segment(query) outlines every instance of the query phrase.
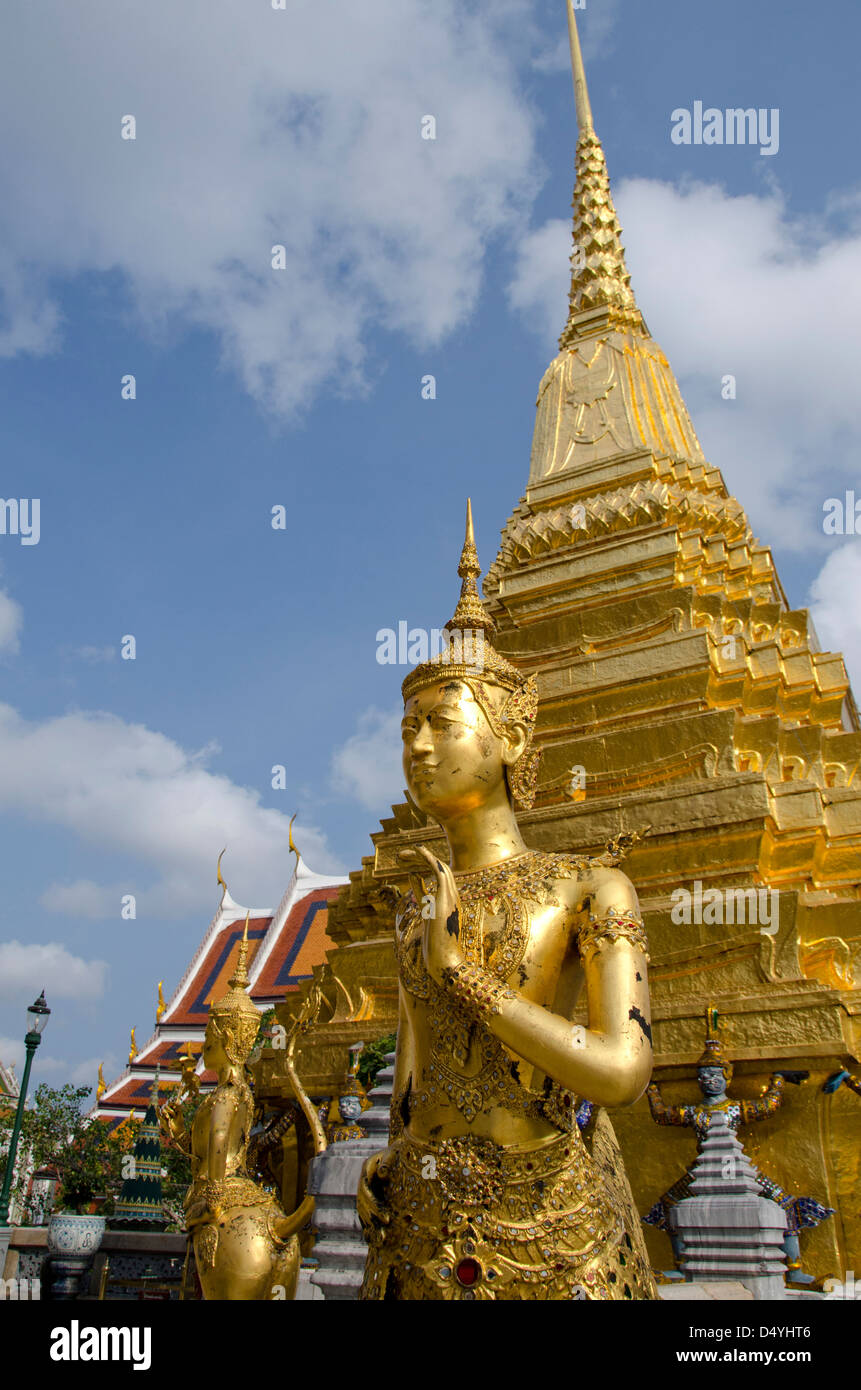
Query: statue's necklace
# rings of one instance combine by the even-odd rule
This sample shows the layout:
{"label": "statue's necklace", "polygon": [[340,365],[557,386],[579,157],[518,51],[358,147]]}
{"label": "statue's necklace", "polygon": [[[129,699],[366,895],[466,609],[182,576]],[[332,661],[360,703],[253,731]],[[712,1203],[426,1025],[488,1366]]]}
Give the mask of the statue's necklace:
{"label": "statue's necklace", "polygon": [[[507,979],[520,965],[528,948],[530,931],[530,903],[559,904],[554,892],[554,880],[575,877],[585,864],[569,856],[528,851],[521,855],[498,864],[456,876],[461,907],[460,944],[468,961],[488,969],[502,979]],[[402,915],[396,919],[395,940],[402,981],[411,994],[427,999],[431,984],[422,959],[423,912],[411,897]],[[504,926],[488,952],[483,930],[485,912],[504,915]],[[425,896],[436,896],[436,879],[422,881]]]}
{"label": "statue's necklace", "polygon": [[[529,913],[526,902],[559,905],[554,892],[554,880],[573,877],[581,866],[569,856],[528,851],[522,855],[473,872],[455,875],[462,908],[461,944],[468,961],[486,967],[505,980],[521,963],[529,943]],[[486,961],[482,923],[486,911],[496,916],[502,910],[506,922],[500,937]]]}

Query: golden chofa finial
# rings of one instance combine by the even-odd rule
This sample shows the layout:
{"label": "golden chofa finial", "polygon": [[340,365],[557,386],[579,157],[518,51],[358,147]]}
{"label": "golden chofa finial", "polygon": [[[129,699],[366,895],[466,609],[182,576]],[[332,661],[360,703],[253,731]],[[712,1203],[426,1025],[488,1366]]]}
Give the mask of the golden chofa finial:
{"label": "golden chofa finial", "polygon": [[592,113],[573,1],[567,0],[569,37],[578,126],[582,133],[593,128]]}
{"label": "golden chofa finial", "polygon": [[222,900],[228,892],[227,885],[222,875],[221,868],[221,862],[226,851],[226,846],[219,854],[217,862],[217,882],[222,888]]}
{"label": "golden chofa finial", "polygon": [[157,1024],[161,1019],[166,1011],[166,1003],[163,994],[163,981],[158,982],[158,990],[156,1016]]}
{"label": "golden chofa finial", "polygon": [[130,1032],[130,1048],[128,1057],[128,1061],[130,1065],[132,1064],[138,1054],[135,1036],[135,1027],[133,1026]]}
{"label": "golden chofa finial", "polygon": [[289,851],[296,855],[297,863],[297,868],[301,857],[298,849],[293,839],[292,828],[298,812],[291,817],[289,824],[288,833]]}
{"label": "golden chofa finial", "polygon": [[100,1063],[98,1068],[97,1091],[97,1102],[104,1095],[107,1089],[103,1073],[103,1063]]}

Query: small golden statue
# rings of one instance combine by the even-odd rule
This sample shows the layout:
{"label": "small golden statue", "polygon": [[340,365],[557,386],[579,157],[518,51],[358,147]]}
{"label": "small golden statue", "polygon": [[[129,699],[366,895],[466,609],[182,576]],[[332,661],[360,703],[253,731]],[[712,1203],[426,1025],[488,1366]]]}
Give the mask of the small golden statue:
{"label": "small golden statue", "polygon": [[[489,641],[494,625],[477,592],[478,565],[468,504],[466,538],[459,568],[463,589],[441,653],[411,671],[404,682],[403,765],[410,794],[419,809],[440,821],[449,843],[451,864],[444,864],[427,849],[406,852],[417,872],[396,916],[395,940],[400,982],[400,1013],[389,1148],[366,1162],[357,1200],[369,1247],[362,1298],[371,1300],[650,1299],[657,1296],[638,1218],[610,1122],[600,1106],[633,1104],[648,1084],[652,1063],[645,933],[634,887],[620,870],[605,862],[527,849],[512,804],[532,805],[538,756],[530,750],[537,710],[537,683],[496,652]],[[586,1027],[571,1022],[584,987],[589,1017]]]}
{"label": "small golden statue", "polygon": [[[292,1299],[295,1295],[301,1259],[298,1233],[311,1217],[315,1200],[307,1195],[294,1213],[287,1217],[276,1195],[249,1177],[247,1162],[255,1105],[245,1066],[258,1034],[261,1016],[247,994],[247,920],[236,965],[227,993],[211,1005],[203,1048],[204,1066],[217,1072],[218,1087],[202,1101],[192,1120],[190,1141],[193,1181],[184,1201],[188,1232],[192,1234],[199,1278],[206,1300],[235,1300]],[[311,1025],[313,1008],[320,1003],[312,997],[289,1033],[284,1066],[313,1136],[315,1153],[325,1151],[326,1141],[317,1113],[297,1079],[292,1058],[299,1031]],[[163,1110],[163,1122],[176,1143],[179,1136],[181,1094]]]}

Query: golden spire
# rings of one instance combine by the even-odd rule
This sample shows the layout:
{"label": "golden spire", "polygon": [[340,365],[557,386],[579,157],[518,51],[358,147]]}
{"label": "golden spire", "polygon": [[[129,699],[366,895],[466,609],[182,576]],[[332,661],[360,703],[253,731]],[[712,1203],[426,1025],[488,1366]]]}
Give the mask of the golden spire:
{"label": "golden spire", "polygon": [[579,338],[593,336],[596,330],[610,326],[642,327],[643,323],[631,288],[621,241],[621,229],[612,199],[604,152],[593,127],[591,107],[572,0],[567,0],[569,33],[579,134],[576,158],[576,180],[573,202],[573,249],[571,259],[572,271],[568,322],[560,340],[560,349],[571,347]]}
{"label": "golden spire", "polygon": [[138,1053],[138,1050],[135,1037],[135,1027],[133,1026],[130,1032],[130,1047],[128,1059],[129,1064],[132,1064]]}
{"label": "golden spire", "polygon": [[289,851],[294,853],[296,855],[297,863],[297,868],[301,855],[294,841],[292,833],[292,827],[298,813],[296,813],[291,817],[288,828],[289,846]]}
{"label": "golden spire", "polygon": [[592,113],[585,71],[573,4],[573,0],[567,0],[569,36],[578,126],[581,132],[592,129],[593,124]]}
{"label": "golden spire", "polygon": [[163,981],[158,982],[158,991],[156,1015],[157,1023],[160,1022],[166,1010],[166,1003],[163,994]]}
{"label": "golden spire", "polygon": [[107,1088],[104,1078],[103,1071],[103,1063],[100,1063],[98,1068],[97,1091],[97,1100],[101,1099],[102,1095],[106,1092]]}

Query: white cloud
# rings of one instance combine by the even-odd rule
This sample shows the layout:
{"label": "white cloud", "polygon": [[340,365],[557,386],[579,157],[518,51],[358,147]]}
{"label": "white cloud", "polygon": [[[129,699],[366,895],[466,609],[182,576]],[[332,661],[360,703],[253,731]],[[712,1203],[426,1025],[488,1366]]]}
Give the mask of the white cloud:
{"label": "white cloud", "polygon": [[[80,915],[120,915],[119,897],[127,892],[136,896],[137,916],[177,917],[215,908],[215,859],[221,847],[228,845],[225,873],[235,900],[259,907],[277,905],[293,869],[288,847],[288,815],[262,806],[258,791],[240,787],[205,767],[214,750],[189,753],[166,736],[105,713],[76,712],[40,722],[27,722],[9,705],[0,705],[0,809],[66,828],[101,851],[131,855],[141,867],[120,885],[100,885],[87,880],[47,888],[44,903]],[[339,869],[319,829],[296,825],[297,839],[310,866],[322,872]]]}
{"label": "white cloud", "polygon": [[90,919],[120,919],[122,900],[129,892],[129,884],[101,885],[87,879],[79,879],[70,882],[50,884],[39,897],[39,904],[48,912],[72,915]]}
{"label": "white cloud", "polygon": [[[137,312],[155,332],[202,327],[219,335],[224,360],[254,396],[276,412],[291,413],[327,383],[337,391],[359,391],[375,369],[366,362],[367,332],[375,324],[421,344],[435,344],[466,319],[477,298],[485,249],[492,236],[515,225],[536,184],[535,120],[518,87],[513,61],[526,63],[539,40],[527,0],[507,0],[472,11],[456,0],[374,0],[373,5],[345,5],[342,0],[293,0],[285,12],[223,0],[155,0],[119,11],[103,1],[75,7],[58,0],[18,8],[0,88],[0,122],[9,134],[1,147],[0,289],[5,297],[0,355],[54,351],[62,340],[62,281],[83,272],[111,273],[128,286]],[[420,120],[430,112],[438,120],[437,141],[420,139]],[[276,243],[287,247],[287,269],[272,270],[269,251]],[[121,140],[121,117],[135,115],[136,140]]]}
{"label": "white cloud", "polygon": [[[619,0],[601,0],[600,6],[594,5],[584,7],[577,15],[578,30],[585,64],[589,65],[592,60],[605,54],[612,46],[609,40],[618,18]],[[539,52],[533,63],[536,70],[544,72],[570,71],[571,63],[570,47],[567,26],[562,18],[564,13],[561,1],[557,10],[560,17],[559,34],[548,47]]]}
{"label": "white cloud", "polygon": [[105,1077],[108,1082],[119,1073],[122,1068],[116,1064],[114,1054],[110,1053],[103,1057],[92,1057],[73,1064],[67,1059],[56,1058],[49,1055],[38,1057],[40,1077],[50,1076],[57,1086],[69,1083],[75,1086],[90,1086],[93,1092],[91,1099],[94,1100],[98,1079],[98,1068],[102,1062]]}
{"label": "white cloud", "polygon": [[117,658],[117,647],[109,645],[100,646],[92,645],[86,645],[71,649],[71,655],[89,665],[108,664]]}
{"label": "white cloud", "polygon": [[23,608],[5,592],[0,590],[0,653],[15,654],[19,649],[19,641],[20,633],[23,623]]}
{"label": "white cloud", "polygon": [[809,598],[810,610],[817,633],[825,650],[842,650],[855,692],[861,690],[861,609],[858,599],[861,594],[861,540],[843,544],[830,555],[811,585]]}
{"label": "white cloud", "polygon": [[[47,1084],[60,1086],[68,1082],[75,1086],[89,1085],[95,1098],[99,1064],[103,1064],[105,1078],[109,1081],[120,1073],[122,1065],[111,1050],[99,1058],[92,1057],[73,1064],[68,1058],[58,1058],[44,1051],[45,1046],[51,1046],[47,1038],[35,1055],[33,1069],[36,1085],[43,1081]],[[7,1068],[14,1065],[16,1078],[21,1081],[25,1057],[23,1038],[0,1037],[0,1060]],[[28,1097],[28,1105],[33,1103],[35,1086],[32,1076]]]}
{"label": "white cloud", "polygon": [[100,960],[86,960],[72,954],[60,943],[22,943],[16,940],[0,942],[0,998],[17,1001],[24,997],[36,997],[42,989],[50,996],[83,1001],[103,998],[107,983],[108,964]]}
{"label": "white cloud", "polygon": [[0,1061],[5,1067],[10,1068],[14,1066],[16,1075],[20,1079],[25,1057],[25,1051],[23,1037],[19,1039],[4,1036],[0,1036]]}
{"label": "white cloud", "polygon": [[[634,289],[650,327],[676,370],[707,457],[723,471],[729,487],[742,499],[754,528],[779,551],[825,549],[821,505],[840,483],[856,481],[861,432],[857,408],[857,363],[861,346],[861,236],[858,198],[852,193],[833,198],[821,217],[793,220],[776,189],[760,195],[730,196],[720,187],[698,183],[681,186],[639,179],[620,183],[616,197]],[[570,223],[559,219],[538,228],[524,239],[509,298],[547,337],[549,349],[564,324],[569,279]],[[737,400],[723,401],[720,382],[726,373],[737,378]]]}
{"label": "white cloud", "polygon": [[391,805],[403,801],[404,776],[401,761],[401,708],[387,712],[371,707],[358,718],[358,731],[335,751],[332,758],[332,778],[337,789],[378,814],[386,814]]}

